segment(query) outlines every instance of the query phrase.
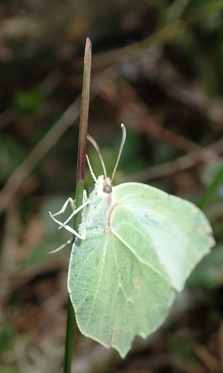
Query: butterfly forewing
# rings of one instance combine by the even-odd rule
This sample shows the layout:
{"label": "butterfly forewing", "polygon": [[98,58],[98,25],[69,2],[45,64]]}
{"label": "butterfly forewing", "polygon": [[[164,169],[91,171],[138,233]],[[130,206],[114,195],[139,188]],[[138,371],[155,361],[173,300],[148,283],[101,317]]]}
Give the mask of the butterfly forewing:
{"label": "butterfly forewing", "polygon": [[209,222],[201,210],[191,203],[180,198],[168,194],[160,190],[150,186],[138,183],[122,184],[114,188],[114,201],[118,201],[128,209],[148,231],[160,261],[166,269],[172,281],[173,286],[179,291],[181,291],[187,278],[193,269],[203,256],[207,254],[215,242],[212,236],[212,230]]}

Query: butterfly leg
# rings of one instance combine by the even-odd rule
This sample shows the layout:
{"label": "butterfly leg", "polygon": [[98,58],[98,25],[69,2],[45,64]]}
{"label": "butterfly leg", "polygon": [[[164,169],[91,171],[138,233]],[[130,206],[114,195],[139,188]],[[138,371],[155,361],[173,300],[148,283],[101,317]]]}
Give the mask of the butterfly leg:
{"label": "butterfly leg", "polygon": [[[53,214],[50,212],[48,212],[49,216],[59,225],[59,229],[64,228],[75,236],[81,239],[82,239],[86,238],[81,236],[81,235],[68,225],[67,224],[73,217],[75,215],[86,206],[90,203],[88,199],[86,197],[86,193],[84,196],[85,201],[81,206],[76,209],[75,208],[75,202],[71,197],[69,198],[58,212]],[[72,214],[71,214],[67,220],[63,223],[56,219],[55,216],[62,214],[66,209],[69,202],[71,205],[71,207],[73,210]]]}
{"label": "butterfly leg", "polygon": [[[49,214],[51,217],[54,217],[63,213],[64,213],[69,203],[73,212],[74,212],[76,208],[76,201],[74,200],[70,197],[69,197],[64,204],[61,209],[57,212],[53,214],[50,211]],[[87,195],[85,190],[84,189],[83,196],[83,205],[87,200]],[[71,218],[68,218],[69,220],[67,220],[64,224],[68,221],[73,217],[73,215],[72,214]]]}
{"label": "butterfly leg", "polygon": [[61,214],[64,213],[69,203],[73,212],[74,211],[76,206],[75,204],[75,200],[74,200],[70,197],[69,197],[64,204],[61,209],[57,212],[53,214],[50,211],[49,214],[52,218],[53,217]]}
{"label": "butterfly leg", "polygon": [[[66,226],[67,223],[72,219],[74,215],[82,209],[88,204],[89,204],[89,201],[87,197],[86,191],[84,189],[83,200],[83,204],[77,209],[76,210],[75,200],[73,201],[71,197],[66,201],[64,205],[60,211],[62,210],[63,210],[62,212],[64,212],[69,202],[71,205],[71,207],[73,211],[72,213],[65,222],[61,225],[60,225],[59,229],[60,229]],[[53,216],[58,215],[58,213],[54,214],[53,215]]]}
{"label": "butterfly leg", "polygon": [[48,254],[53,254],[61,250],[73,241],[73,240],[72,236],[69,240],[56,249],[54,250],[48,251]]}

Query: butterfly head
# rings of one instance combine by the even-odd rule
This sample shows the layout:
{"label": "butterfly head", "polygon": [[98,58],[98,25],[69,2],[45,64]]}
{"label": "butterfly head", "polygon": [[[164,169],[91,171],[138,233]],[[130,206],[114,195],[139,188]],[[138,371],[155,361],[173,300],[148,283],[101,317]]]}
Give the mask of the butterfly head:
{"label": "butterfly head", "polygon": [[112,192],[112,190],[111,179],[109,177],[105,177],[107,178],[104,178],[103,183],[103,192],[108,194]]}
{"label": "butterfly head", "polygon": [[100,191],[99,194],[102,192],[108,194],[108,195],[112,193],[112,182],[118,165],[126,138],[126,130],[124,124],[121,124],[122,134],[122,138],[120,147],[117,159],[114,168],[111,178],[107,177],[107,173],[105,165],[99,148],[98,145],[94,139],[89,135],[87,135],[88,140],[90,141],[95,148],[99,156],[100,161],[103,169],[104,176],[99,176],[97,180],[92,169],[91,165],[89,161],[88,156],[86,156],[87,162],[92,176],[95,182],[95,185],[93,190]]}
{"label": "butterfly head", "polygon": [[94,186],[88,189],[88,195],[92,195],[93,197],[93,193],[96,196],[101,196],[101,197],[105,194],[110,194],[112,191],[111,179],[108,177],[105,178],[104,175],[100,175],[96,180]]}

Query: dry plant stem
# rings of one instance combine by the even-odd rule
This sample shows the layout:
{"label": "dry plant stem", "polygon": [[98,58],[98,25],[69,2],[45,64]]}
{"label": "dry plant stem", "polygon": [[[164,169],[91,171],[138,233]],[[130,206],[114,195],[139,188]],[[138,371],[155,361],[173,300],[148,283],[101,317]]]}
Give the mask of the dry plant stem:
{"label": "dry plant stem", "polygon": [[197,345],[195,348],[195,353],[197,356],[207,368],[209,372],[214,373],[220,373],[220,370],[218,362],[216,359],[209,351],[206,347],[206,346],[201,345]]}
{"label": "dry plant stem", "polygon": [[[89,103],[90,97],[90,88],[91,66],[91,41],[87,38],[85,47],[84,64],[84,68],[83,83],[81,104],[80,117],[79,137],[78,142],[78,156],[77,165],[76,188],[76,205],[77,209],[81,205],[83,201],[84,179],[86,163],[87,132],[88,124]],[[71,373],[72,351],[72,346],[74,323],[74,314],[73,307],[71,303],[69,296],[68,299],[67,322],[66,337],[66,341],[64,363],[64,373]],[[78,231],[78,227],[81,220],[81,211],[75,217],[74,225],[74,229]],[[76,241],[76,245],[80,244],[82,240],[78,239]]]}
{"label": "dry plant stem", "polygon": [[[125,176],[121,181],[122,182],[136,181],[140,182],[144,182],[155,179],[171,175],[177,172],[183,171],[196,165],[199,164],[199,160],[193,157],[190,153],[189,155],[183,156],[171,161],[156,165],[134,173]],[[220,143],[220,141],[212,144],[208,149],[215,151],[216,155],[222,153],[223,149],[216,146]],[[221,140],[221,144],[223,148],[223,141]],[[220,161],[221,163],[223,165],[223,161]],[[217,149],[215,150],[215,144]]]}

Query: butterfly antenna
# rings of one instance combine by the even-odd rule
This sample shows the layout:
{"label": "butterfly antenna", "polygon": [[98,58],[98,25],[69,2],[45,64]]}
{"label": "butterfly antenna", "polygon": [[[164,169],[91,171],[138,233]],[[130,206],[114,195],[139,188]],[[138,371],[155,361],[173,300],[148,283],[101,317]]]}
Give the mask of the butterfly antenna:
{"label": "butterfly antenna", "polygon": [[90,161],[88,156],[86,154],[86,158],[89,169],[92,177],[95,182],[97,181],[96,177],[93,171]]}
{"label": "butterfly antenna", "polygon": [[96,142],[93,137],[88,134],[87,133],[87,138],[92,144],[96,150],[100,159],[100,160],[103,170],[105,180],[107,177],[107,173],[103,159],[99,148],[97,143]]}
{"label": "butterfly antenna", "polygon": [[122,138],[120,146],[118,155],[117,159],[112,175],[111,179],[111,183],[112,183],[116,170],[118,166],[118,165],[122,152],[126,138],[126,129],[123,123],[121,124],[122,134]]}

